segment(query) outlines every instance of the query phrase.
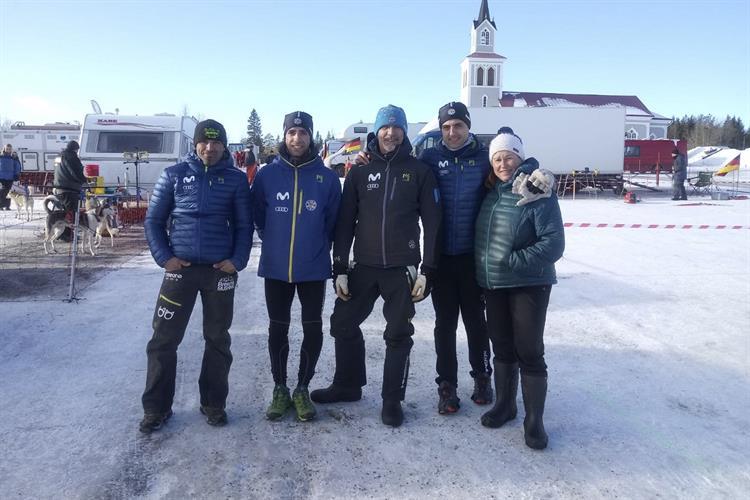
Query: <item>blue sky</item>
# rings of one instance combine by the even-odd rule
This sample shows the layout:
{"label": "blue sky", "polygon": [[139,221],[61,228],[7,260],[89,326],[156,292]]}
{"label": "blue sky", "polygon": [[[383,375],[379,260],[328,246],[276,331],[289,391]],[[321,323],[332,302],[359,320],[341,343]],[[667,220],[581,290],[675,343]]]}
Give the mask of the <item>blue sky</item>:
{"label": "blue sky", "polygon": [[[477,15],[481,0],[262,0],[258,1],[78,0],[0,0],[0,63],[4,71],[0,88],[0,122],[23,120],[28,124],[80,120],[92,109],[88,101],[95,98],[105,112],[119,108],[121,114],[180,113],[184,108],[197,117],[218,119],[227,126],[231,142],[242,139],[251,108],[259,112],[264,133],[280,134],[284,113],[300,109],[313,114],[316,130],[338,132],[356,120],[373,121],[378,108],[390,102],[405,108],[409,121],[429,121],[443,103],[459,99],[459,64],[469,52],[471,22]],[[664,0],[628,0],[519,1],[489,0],[489,8],[498,28],[495,50],[506,57],[503,90],[636,95],[653,111],[666,116],[692,114],[737,115],[750,127],[750,0],[682,1]]]}

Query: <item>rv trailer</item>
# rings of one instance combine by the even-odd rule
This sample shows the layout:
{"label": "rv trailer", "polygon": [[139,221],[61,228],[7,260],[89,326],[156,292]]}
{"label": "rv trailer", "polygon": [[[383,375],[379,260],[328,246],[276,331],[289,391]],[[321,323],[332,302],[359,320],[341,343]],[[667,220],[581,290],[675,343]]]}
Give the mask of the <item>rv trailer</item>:
{"label": "rv trailer", "polygon": [[[141,187],[149,189],[155,184],[164,168],[177,163],[193,150],[193,133],[198,121],[194,117],[159,114],[151,116],[130,116],[107,114],[86,114],[81,132],[80,157],[84,165],[99,165],[99,175],[103,177],[105,186],[134,186],[137,180]],[[125,163],[124,153],[139,153],[145,161],[140,161],[137,168],[133,162]],[[143,152],[147,153],[145,158]]]}
{"label": "rv trailer", "polygon": [[22,172],[50,172],[54,171],[55,158],[59,157],[61,152],[70,140],[78,140],[80,132],[80,125],[68,123],[58,123],[39,125],[27,125],[23,122],[16,122],[9,127],[0,130],[0,141],[1,145],[10,144],[18,155],[22,166]]}

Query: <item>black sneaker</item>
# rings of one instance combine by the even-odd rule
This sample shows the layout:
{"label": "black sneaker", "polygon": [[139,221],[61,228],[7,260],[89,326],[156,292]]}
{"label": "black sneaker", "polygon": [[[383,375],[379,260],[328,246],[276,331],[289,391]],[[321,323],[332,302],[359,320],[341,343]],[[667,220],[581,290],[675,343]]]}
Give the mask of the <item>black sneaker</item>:
{"label": "black sneaker", "polygon": [[485,405],[491,403],[493,400],[493,392],[490,375],[486,373],[477,375],[474,379],[474,390],[471,399],[478,405]]}
{"label": "black sneaker", "polygon": [[227,424],[227,415],[225,411],[220,408],[216,408],[201,406],[200,408],[200,412],[207,417],[207,423],[212,426],[220,427]]}
{"label": "black sneaker", "polygon": [[310,393],[310,398],[313,402],[324,404],[340,402],[352,402],[361,400],[362,393],[361,388],[357,387],[351,388],[343,387],[332,384],[328,388],[315,390]]}
{"label": "black sneaker", "polygon": [[400,426],[403,422],[403,412],[400,401],[396,400],[384,400],[381,413],[381,419],[384,424],[395,428]]}
{"label": "black sneaker", "polygon": [[140,432],[147,434],[160,429],[173,414],[172,409],[165,413],[145,413],[144,416],[139,425]]}
{"label": "black sneaker", "polygon": [[438,411],[441,414],[449,414],[456,413],[460,407],[460,400],[456,393],[456,387],[451,383],[447,381],[444,381],[439,384],[438,391],[439,396]]}

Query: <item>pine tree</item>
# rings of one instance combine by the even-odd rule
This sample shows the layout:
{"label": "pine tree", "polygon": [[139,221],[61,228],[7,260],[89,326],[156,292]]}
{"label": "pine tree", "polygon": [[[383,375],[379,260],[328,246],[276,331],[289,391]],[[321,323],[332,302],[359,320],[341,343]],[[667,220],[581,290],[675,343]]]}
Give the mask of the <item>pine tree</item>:
{"label": "pine tree", "polygon": [[254,107],[248,119],[247,132],[247,138],[244,142],[248,145],[253,145],[262,148],[263,146],[263,137],[260,117]]}
{"label": "pine tree", "polygon": [[314,142],[315,148],[316,151],[320,151],[322,149],[323,145],[323,139],[319,131],[316,131],[315,134]]}

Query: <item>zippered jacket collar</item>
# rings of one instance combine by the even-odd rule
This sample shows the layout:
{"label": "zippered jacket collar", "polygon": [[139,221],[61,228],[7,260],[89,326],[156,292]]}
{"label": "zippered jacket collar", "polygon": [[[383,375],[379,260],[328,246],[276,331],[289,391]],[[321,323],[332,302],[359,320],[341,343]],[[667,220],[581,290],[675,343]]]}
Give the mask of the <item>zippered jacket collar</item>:
{"label": "zippered jacket collar", "polygon": [[[200,172],[204,172],[206,168],[203,162],[194,150],[186,157],[186,161],[192,170]],[[227,151],[225,151],[221,159],[214,166],[209,167],[213,173],[214,172],[228,168],[234,168],[234,161]]]}
{"label": "zippered jacket collar", "polygon": [[385,162],[399,162],[411,156],[412,146],[407,136],[405,134],[403,142],[394,152],[384,155],[379,150],[377,137],[373,137],[367,144],[367,151],[375,157]]}

